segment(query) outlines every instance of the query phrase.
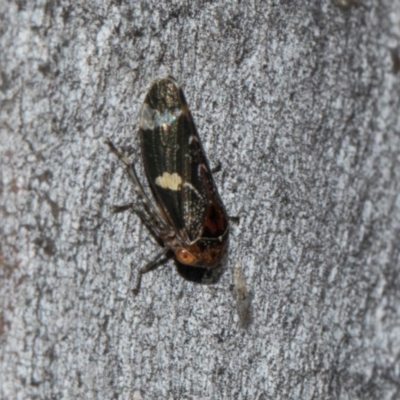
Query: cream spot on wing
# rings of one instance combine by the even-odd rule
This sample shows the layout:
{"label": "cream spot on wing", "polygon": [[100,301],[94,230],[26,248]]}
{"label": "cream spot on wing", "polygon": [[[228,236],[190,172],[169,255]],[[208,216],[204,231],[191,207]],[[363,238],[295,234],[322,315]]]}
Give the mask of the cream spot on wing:
{"label": "cream spot on wing", "polygon": [[159,186],[165,189],[168,189],[176,191],[179,190],[182,184],[182,178],[176,173],[171,174],[167,172],[164,172],[163,175],[156,178],[155,183]]}

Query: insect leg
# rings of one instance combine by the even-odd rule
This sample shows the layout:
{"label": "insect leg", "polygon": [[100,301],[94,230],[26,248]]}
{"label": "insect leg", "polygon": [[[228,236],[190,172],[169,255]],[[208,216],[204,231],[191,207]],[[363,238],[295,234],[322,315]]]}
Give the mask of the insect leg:
{"label": "insect leg", "polygon": [[228,216],[229,220],[236,224],[239,224],[240,220],[240,217],[238,216]]}
{"label": "insect leg", "polygon": [[214,174],[220,172],[222,169],[222,165],[220,161],[219,160],[216,166],[215,166],[211,169],[211,173]]}
{"label": "insect leg", "polygon": [[132,204],[132,209],[136,214],[147,229],[157,242],[162,246],[163,246],[163,242],[161,238],[162,236],[161,232],[162,228],[158,223],[158,222],[154,216],[149,211],[144,208],[139,208],[136,204]]}
{"label": "insect leg", "polygon": [[140,219],[150,233],[160,245],[164,245],[161,239],[160,227],[157,223],[156,219],[151,213],[151,211],[146,208],[142,208],[134,203],[129,203],[122,205],[114,205],[112,208],[113,213],[118,213],[123,212],[128,210],[132,210]]}
{"label": "insect leg", "polygon": [[123,212],[130,209],[134,206],[134,203],[128,203],[130,204],[120,205],[116,205],[112,206],[112,212],[114,213],[118,213]]}
{"label": "insect leg", "polygon": [[137,176],[136,172],[134,168],[134,164],[131,163],[127,157],[127,156],[120,152],[108,138],[105,140],[105,144],[108,145],[108,146],[110,150],[127,168],[128,173],[132,181],[133,181],[135,190],[140,198],[144,198],[148,200],[149,200],[143,189]]}
{"label": "insect leg", "polygon": [[153,260],[148,263],[138,271],[138,273],[135,286],[133,290],[132,290],[134,295],[137,295],[140,289],[142,277],[144,274],[153,270],[167,262],[172,256],[172,253],[168,254],[169,249],[167,248],[163,248],[155,257]]}
{"label": "insect leg", "polygon": [[130,162],[127,157],[118,150],[111,141],[107,138],[104,143],[108,145],[111,152],[122,162],[123,162],[127,169],[127,171],[134,185],[134,188],[140,204],[149,216],[150,216],[152,221],[160,227],[166,227],[166,223],[164,219],[160,214],[157,209],[146,194],[139,180],[133,163]]}

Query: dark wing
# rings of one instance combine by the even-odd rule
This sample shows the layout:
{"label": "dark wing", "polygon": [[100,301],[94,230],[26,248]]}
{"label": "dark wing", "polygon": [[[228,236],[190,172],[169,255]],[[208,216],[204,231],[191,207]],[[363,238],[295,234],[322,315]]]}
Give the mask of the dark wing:
{"label": "dark wing", "polygon": [[186,237],[191,241],[195,240],[201,233],[210,195],[215,195],[220,203],[212,178],[192,117],[181,89],[173,78],[164,78],[153,83],[144,101],[140,114],[140,135],[142,154],[145,171],[152,191],[161,210],[182,239]]}

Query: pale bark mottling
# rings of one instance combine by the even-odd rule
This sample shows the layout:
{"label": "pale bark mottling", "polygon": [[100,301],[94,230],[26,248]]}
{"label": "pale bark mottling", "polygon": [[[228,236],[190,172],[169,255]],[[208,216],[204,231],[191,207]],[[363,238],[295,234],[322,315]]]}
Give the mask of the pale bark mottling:
{"label": "pale bark mottling", "polygon": [[[26,1],[0,1],[0,313],[0,398],[9,399],[144,399],[400,399],[400,117],[400,75],[397,63],[400,45],[400,0],[348,2],[350,7],[338,7],[332,2],[240,1]],[[222,162],[222,171],[214,176],[229,214],[240,218],[232,226],[228,257],[218,283],[210,285],[193,284],[178,276],[172,262],[145,276],[138,297],[129,296],[129,283],[136,271],[159,249],[132,213],[112,215],[110,206],[134,200],[133,190],[122,166],[111,156],[102,141],[108,136],[118,145],[132,148],[132,158],[138,158],[137,119],[140,104],[153,78],[172,74],[183,86],[211,165]],[[234,284],[234,270],[241,266],[248,297],[241,307]],[[251,313],[251,324],[243,324],[238,311]]]}

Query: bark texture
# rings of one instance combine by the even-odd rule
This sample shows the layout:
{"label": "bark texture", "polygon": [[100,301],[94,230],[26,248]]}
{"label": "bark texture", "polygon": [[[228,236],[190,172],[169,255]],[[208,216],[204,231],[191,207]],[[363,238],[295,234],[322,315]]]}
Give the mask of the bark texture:
{"label": "bark texture", "polygon": [[[0,377],[0,398],[9,399],[275,399],[400,399],[400,0],[293,2],[283,0],[225,1],[0,1]],[[137,117],[144,95],[154,78],[172,74],[183,86],[211,165],[223,164],[215,179],[230,216],[239,216],[239,223],[233,223],[227,259],[219,281],[211,285],[194,284],[179,277],[171,263],[143,277],[140,295],[132,297],[128,287],[137,270],[159,249],[133,214],[111,214],[111,205],[134,201],[134,193],[122,166],[109,153],[102,140],[110,136],[118,146],[132,147],[132,159],[138,159]],[[235,290],[234,270],[239,266],[242,271],[238,286]]]}

